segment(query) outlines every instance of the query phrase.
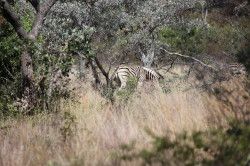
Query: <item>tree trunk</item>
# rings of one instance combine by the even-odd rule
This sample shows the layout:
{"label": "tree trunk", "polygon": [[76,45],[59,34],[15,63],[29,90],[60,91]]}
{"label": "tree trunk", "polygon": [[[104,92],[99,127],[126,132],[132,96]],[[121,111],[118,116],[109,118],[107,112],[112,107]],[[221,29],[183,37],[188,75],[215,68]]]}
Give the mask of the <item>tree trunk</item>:
{"label": "tree trunk", "polygon": [[82,81],[85,77],[85,69],[86,71],[85,65],[85,61],[86,61],[81,54],[80,56],[79,54],[79,64],[78,68],[79,72],[79,77]]}
{"label": "tree trunk", "polygon": [[32,59],[29,52],[28,51],[25,47],[21,55],[21,63],[22,81],[22,98],[25,99],[28,105],[26,106],[28,107],[27,109],[28,111],[35,107],[36,100],[35,93],[35,89],[33,75],[33,66]]}
{"label": "tree trunk", "polygon": [[94,63],[92,58],[90,58],[88,59],[91,67],[94,79],[94,86],[97,90],[98,88],[99,84],[100,86],[101,81],[98,74],[97,69],[97,68]]}
{"label": "tree trunk", "polygon": [[[33,6],[36,11],[34,14],[34,18],[32,28],[30,32],[26,31],[23,25],[18,12],[14,9],[14,5],[8,0],[0,0],[0,12],[4,17],[13,27],[16,32],[20,38],[21,39],[25,41],[36,41],[38,34],[44,20],[44,19],[51,8],[56,2],[58,0],[45,0],[41,2],[38,0],[28,0],[29,3]],[[28,47],[24,47],[21,57],[21,65],[22,79],[23,77],[22,84],[22,100],[24,104],[25,102],[25,110],[29,111],[34,108],[37,99],[36,98],[35,86],[33,76],[33,68],[32,59],[30,55]]]}
{"label": "tree trunk", "polygon": [[155,54],[155,46],[153,42],[152,43],[149,50],[148,50],[146,54],[144,53],[143,52],[139,46],[139,50],[141,54],[141,60],[143,64],[143,66],[147,67],[151,67],[152,63],[153,65]]}
{"label": "tree trunk", "polygon": [[110,86],[110,82],[111,82],[109,78],[109,73],[105,71],[105,70],[97,57],[94,58],[94,59],[98,68],[99,68],[106,80],[107,87],[108,86]]}

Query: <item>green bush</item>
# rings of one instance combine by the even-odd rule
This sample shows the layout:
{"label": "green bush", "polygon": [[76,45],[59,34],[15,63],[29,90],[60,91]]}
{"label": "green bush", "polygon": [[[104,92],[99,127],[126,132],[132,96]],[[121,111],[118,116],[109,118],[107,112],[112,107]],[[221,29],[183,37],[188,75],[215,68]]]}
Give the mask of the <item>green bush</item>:
{"label": "green bush", "polygon": [[76,119],[75,115],[74,115],[69,112],[65,112],[63,118],[63,123],[60,129],[60,131],[64,141],[65,141],[75,133],[76,123]]}
{"label": "green bush", "polygon": [[197,28],[195,27],[191,29],[187,29],[187,27],[183,26],[179,26],[181,27],[168,27],[164,28],[160,31],[160,35],[161,41],[171,46],[171,48],[175,50],[184,54],[191,55],[195,55],[200,53],[204,50],[204,46],[205,47],[203,42],[204,38],[209,32],[207,32],[207,30],[201,28]]}
{"label": "green bush", "polygon": [[20,93],[21,88],[20,85],[21,78],[20,69],[21,64],[20,63],[20,58],[19,58],[21,51],[20,53],[21,42],[18,38],[9,24],[3,24],[1,25],[0,36],[0,95],[0,119],[2,119],[6,117],[7,116],[12,116],[17,115],[18,112],[12,104],[14,100]]}
{"label": "green bush", "polygon": [[179,136],[176,140],[172,141],[167,137],[160,137],[155,135],[149,131],[147,132],[153,137],[152,148],[144,149],[138,152],[132,152],[133,148],[122,148],[122,151],[120,157],[121,160],[133,160],[142,159],[143,162],[142,165],[153,165],[157,164],[162,165],[225,165],[250,165],[250,146],[249,142],[250,134],[250,128],[249,124],[244,123],[235,122],[231,124],[230,128],[225,131],[224,129],[217,129],[205,132],[196,132],[189,136],[185,133]]}
{"label": "green bush", "polygon": [[125,89],[120,90],[117,92],[117,96],[118,100],[123,102],[127,102],[135,91],[137,86],[138,80],[135,78],[132,77],[128,79],[127,84]]}
{"label": "green bush", "polygon": [[182,25],[169,27],[165,27],[160,30],[159,34],[161,42],[170,46],[170,48],[176,51],[190,56],[194,56],[200,54],[216,54],[220,53],[224,51],[230,54],[235,55],[242,46],[242,44],[245,40],[243,32],[238,30],[238,27],[227,24],[223,26],[219,26],[215,22],[208,27],[195,27],[197,26],[189,27],[186,25]]}

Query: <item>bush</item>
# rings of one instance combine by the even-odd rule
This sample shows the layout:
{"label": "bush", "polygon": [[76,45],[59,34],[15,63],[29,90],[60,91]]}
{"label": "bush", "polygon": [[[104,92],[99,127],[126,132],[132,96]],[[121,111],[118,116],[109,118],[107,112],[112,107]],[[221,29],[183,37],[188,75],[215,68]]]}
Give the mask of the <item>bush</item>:
{"label": "bush", "polygon": [[161,30],[160,34],[162,42],[166,43],[171,46],[171,48],[175,50],[183,53],[189,55],[193,55],[201,53],[204,48],[202,41],[203,37],[202,33],[204,33],[203,29],[198,28],[194,27],[189,30],[187,27],[183,26],[181,27],[167,27]]}
{"label": "bush", "polygon": [[218,25],[214,22],[215,23],[211,23],[210,27],[201,27],[193,25],[178,25],[170,27],[165,27],[161,29],[159,34],[161,42],[170,46],[170,49],[174,50],[181,53],[191,56],[196,56],[199,54],[219,54],[224,51],[231,55],[235,55],[241,49],[242,45],[246,39],[244,38],[245,32],[240,31],[236,25],[233,26],[229,24],[226,24],[222,26]]}
{"label": "bush", "polygon": [[137,86],[138,80],[136,78],[132,78],[132,77],[128,79],[127,83],[126,88],[121,90],[117,92],[117,96],[118,100],[122,101],[123,102],[127,102],[135,91]]}
{"label": "bush", "polygon": [[19,57],[20,53],[20,49],[21,43],[16,34],[14,34],[13,30],[10,26],[9,24],[3,23],[0,28],[0,82],[0,119],[4,118],[6,116],[12,116],[17,114],[17,111],[12,104],[14,100],[20,93],[21,88],[20,85],[21,78],[20,69],[21,64],[20,63],[20,59]]}
{"label": "bush", "polygon": [[69,138],[74,135],[76,127],[76,119],[75,115],[74,115],[69,112],[65,112],[63,118],[63,124],[60,129],[61,134],[63,138],[63,141],[65,141]]}
{"label": "bush", "polygon": [[134,148],[122,148],[122,154],[120,157],[121,160],[129,160],[142,159],[142,165],[148,164],[151,165],[157,164],[162,165],[248,165],[250,162],[250,146],[249,142],[250,134],[250,128],[249,124],[236,122],[232,122],[230,126],[226,131],[222,129],[217,129],[206,132],[196,132],[189,136],[185,134],[180,135],[176,140],[172,141],[167,137],[161,137],[155,136],[152,132],[148,131],[148,133],[152,136],[153,140],[152,144],[152,148],[148,149],[144,149],[137,153],[133,153],[132,150]]}

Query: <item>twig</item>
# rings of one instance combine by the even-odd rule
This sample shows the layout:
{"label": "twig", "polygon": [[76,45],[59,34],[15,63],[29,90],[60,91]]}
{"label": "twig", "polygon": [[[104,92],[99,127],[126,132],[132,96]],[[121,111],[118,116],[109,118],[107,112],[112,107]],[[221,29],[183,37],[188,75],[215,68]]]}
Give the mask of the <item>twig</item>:
{"label": "twig", "polygon": [[205,63],[200,60],[190,56],[179,54],[181,53],[170,52],[163,48],[159,48],[164,51],[170,55],[174,55],[189,59],[193,59],[192,60],[197,62],[206,67],[215,70],[213,71],[217,71],[219,70],[214,67]]}
{"label": "twig", "polygon": [[6,78],[1,76],[0,76],[0,79],[5,80],[7,82],[11,81]]}
{"label": "twig", "polygon": [[5,72],[6,70],[8,74],[12,79],[16,79],[15,78],[12,73],[8,70],[4,63],[2,61],[3,68],[4,66]]}
{"label": "twig", "polygon": [[190,74],[193,67],[194,67],[194,63],[192,63],[191,67],[189,69],[187,74],[187,78],[188,78]]}
{"label": "twig", "polygon": [[161,65],[163,66],[157,68],[157,70],[162,69],[167,71],[165,72],[169,72],[169,71],[173,66],[177,58],[177,57],[173,60],[172,61],[170,64],[170,67],[166,69],[162,67],[166,66],[165,65]]}

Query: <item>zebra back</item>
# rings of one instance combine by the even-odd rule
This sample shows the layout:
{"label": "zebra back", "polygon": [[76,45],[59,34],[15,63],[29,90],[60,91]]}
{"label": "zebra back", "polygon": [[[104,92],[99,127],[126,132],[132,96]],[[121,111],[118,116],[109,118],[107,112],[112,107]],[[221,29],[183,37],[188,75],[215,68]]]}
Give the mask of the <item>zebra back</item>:
{"label": "zebra back", "polygon": [[228,65],[227,68],[229,70],[230,74],[235,75],[242,75],[246,74],[246,69],[244,65],[239,63],[232,63]]}
{"label": "zebra back", "polygon": [[140,66],[132,67],[122,65],[120,66],[119,66],[116,72],[116,75],[120,74],[124,76],[131,77],[136,77],[138,78],[140,74],[141,67]]}
{"label": "zebra back", "polygon": [[136,67],[131,67],[123,65],[120,65],[116,70],[114,76],[115,79],[120,79],[121,81],[121,77],[125,78],[132,77],[142,80],[156,80],[163,79],[163,76],[154,70],[146,67],[134,66]]}
{"label": "zebra back", "polygon": [[161,74],[154,70],[146,67],[142,67],[142,69],[144,72],[144,74],[146,78],[146,80],[158,80],[163,79],[163,76]]}

